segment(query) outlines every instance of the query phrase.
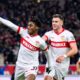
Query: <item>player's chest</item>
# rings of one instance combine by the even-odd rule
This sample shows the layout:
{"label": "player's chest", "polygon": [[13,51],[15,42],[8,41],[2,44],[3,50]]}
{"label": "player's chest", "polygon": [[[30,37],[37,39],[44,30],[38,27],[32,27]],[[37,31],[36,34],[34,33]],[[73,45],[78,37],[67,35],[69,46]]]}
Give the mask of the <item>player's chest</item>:
{"label": "player's chest", "polygon": [[58,42],[63,41],[67,41],[67,37],[64,35],[56,35],[52,34],[54,35],[49,36],[50,41],[54,41]]}
{"label": "player's chest", "polygon": [[28,35],[24,36],[21,38],[21,44],[28,49],[35,51],[39,49],[39,44],[40,46],[39,41],[37,38],[38,37],[32,37]]}
{"label": "player's chest", "polygon": [[68,41],[66,36],[64,35],[54,35],[50,36],[50,42],[51,46],[60,48],[65,47],[69,47]]}

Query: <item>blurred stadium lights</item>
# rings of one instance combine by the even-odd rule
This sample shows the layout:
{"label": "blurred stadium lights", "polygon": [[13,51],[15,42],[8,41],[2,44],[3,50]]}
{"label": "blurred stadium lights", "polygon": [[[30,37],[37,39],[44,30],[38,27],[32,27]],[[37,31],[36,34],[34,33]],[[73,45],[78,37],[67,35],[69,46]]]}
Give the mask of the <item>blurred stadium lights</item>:
{"label": "blurred stadium lights", "polygon": [[37,0],[38,4],[39,3],[42,1],[58,1],[56,0]]}
{"label": "blurred stadium lights", "polygon": [[41,0],[37,0],[37,1],[39,4]]}

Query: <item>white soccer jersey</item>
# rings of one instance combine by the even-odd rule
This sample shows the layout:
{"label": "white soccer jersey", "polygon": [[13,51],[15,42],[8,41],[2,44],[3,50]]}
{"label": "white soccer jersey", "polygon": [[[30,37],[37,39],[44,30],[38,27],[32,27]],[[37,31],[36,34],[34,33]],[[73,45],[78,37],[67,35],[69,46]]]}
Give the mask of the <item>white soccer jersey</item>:
{"label": "white soccer jersey", "polygon": [[48,53],[49,63],[51,64],[48,65],[49,67],[54,66],[60,69],[61,69],[62,72],[65,73],[68,71],[70,60],[70,58],[66,58],[62,63],[58,63],[56,62],[56,58],[61,55],[66,54],[70,49],[70,48],[69,44],[75,42],[75,39],[73,35],[70,31],[63,29],[63,31],[62,32],[58,34],[53,31],[54,30],[47,32],[46,32],[44,36],[46,36],[47,40],[48,40],[50,45],[48,46],[50,46],[49,49],[49,55]]}
{"label": "white soccer jersey", "polygon": [[0,22],[1,22],[8,27],[19,33],[21,37],[20,48],[17,61],[17,65],[23,67],[25,67],[27,65],[33,65],[31,66],[35,65],[33,66],[38,66],[39,62],[38,61],[39,49],[46,50],[47,53],[47,46],[44,40],[38,35],[34,36],[30,36],[28,33],[27,29],[25,29],[21,27],[19,27],[11,22],[7,20],[0,17]]}
{"label": "white soccer jersey", "polygon": [[33,36],[33,37],[29,35],[27,29],[25,29],[20,27],[19,26],[18,31],[21,36],[21,43],[19,52],[18,56],[17,65],[22,66],[20,65],[24,66],[22,65],[26,66],[27,63],[27,65],[31,65],[31,64],[36,66],[40,63],[38,61],[39,49],[42,48],[42,50],[46,50],[47,48],[47,46],[44,40],[38,35]]}

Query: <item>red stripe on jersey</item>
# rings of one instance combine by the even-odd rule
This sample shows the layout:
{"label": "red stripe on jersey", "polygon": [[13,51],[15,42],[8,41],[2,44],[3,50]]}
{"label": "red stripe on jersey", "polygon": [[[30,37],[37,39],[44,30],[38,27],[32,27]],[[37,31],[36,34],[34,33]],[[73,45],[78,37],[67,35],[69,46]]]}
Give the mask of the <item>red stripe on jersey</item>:
{"label": "red stripe on jersey", "polygon": [[59,42],[57,42],[51,41],[51,45],[52,47],[61,48],[69,48],[71,46],[69,45],[70,43],[65,41]]}
{"label": "red stripe on jersey", "polygon": [[21,32],[20,31],[20,27],[18,27],[17,33]]}
{"label": "red stripe on jersey", "polygon": [[21,44],[28,49],[32,51],[38,51],[39,49],[39,48],[33,45],[23,38],[21,38]]}

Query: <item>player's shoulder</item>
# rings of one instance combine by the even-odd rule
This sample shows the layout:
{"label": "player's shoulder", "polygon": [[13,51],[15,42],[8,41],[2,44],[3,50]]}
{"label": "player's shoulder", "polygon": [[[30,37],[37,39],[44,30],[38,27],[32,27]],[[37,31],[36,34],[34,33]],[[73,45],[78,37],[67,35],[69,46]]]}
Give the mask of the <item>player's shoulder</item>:
{"label": "player's shoulder", "polygon": [[39,35],[37,36],[37,40],[41,41],[39,42],[44,42],[43,38]]}
{"label": "player's shoulder", "polygon": [[37,37],[38,40],[43,40],[41,36],[39,34]]}
{"label": "player's shoulder", "polygon": [[21,35],[22,35],[27,32],[27,28],[25,28],[21,26],[19,26],[17,32],[18,33]]}
{"label": "player's shoulder", "polygon": [[74,34],[69,30],[65,29],[64,32],[67,36],[69,34],[70,35]]}
{"label": "player's shoulder", "polygon": [[45,33],[52,33],[52,30],[48,31]]}
{"label": "player's shoulder", "polygon": [[20,26],[19,25],[19,29],[22,31],[26,31],[27,29],[27,28]]}
{"label": "player's shoulder", "polygon": [[27,30],[27,28],[25,27],[21,27],[23,30]]}
{"label": "player's shoulder", "polygon": [[45,32],[45,34],[52,34],[52,30]]}

